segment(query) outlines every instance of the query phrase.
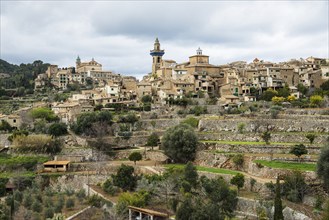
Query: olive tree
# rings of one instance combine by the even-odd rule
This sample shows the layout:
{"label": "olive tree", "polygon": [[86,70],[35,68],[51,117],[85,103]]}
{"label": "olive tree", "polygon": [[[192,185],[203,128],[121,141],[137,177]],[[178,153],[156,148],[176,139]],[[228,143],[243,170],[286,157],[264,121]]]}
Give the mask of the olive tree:
{"label": "olive tree", "polygon": [[162,146],[165,153],[168,157],[172,159],[176,162],[180,162],[185,163],[189,161],[193,161],[195,157],[197,146],[198,139],[192,127],[186,124],[179,124],[179,125],[169,128],[165,133],[162,139]]}
{"label": "olive tree", "polygon": [[138,161],[142,160],[142,154],[140,152],[134,151],[136,152],[132,152],[129,156],[128,158],[130,161],[134,161],[135,166],[136,165],[136,161]]}
{"label": "olive tree", "polygon": [[308,153],[307,149],[306,149],[305,145],[301,144],[297,144],[299,145],[295,145],[291,148],[290,153],[293,154],[298,157],[298,161],[300,162],[300,157],[303,155]]}

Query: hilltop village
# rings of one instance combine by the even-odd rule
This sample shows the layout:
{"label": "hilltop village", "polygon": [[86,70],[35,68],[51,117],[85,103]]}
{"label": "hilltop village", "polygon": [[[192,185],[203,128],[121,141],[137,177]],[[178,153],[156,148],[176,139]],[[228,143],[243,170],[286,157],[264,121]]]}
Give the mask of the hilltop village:
{"label": "hilltop village", "polygon": [[14,65],[0,59],[0,219],[46,219],[59,220],[63,219],[80,220],[98,219],[123,220],[205,219],[216,220],[232,219],[269,220],[329,220],[329,59],[310,57],[275,63],[254,58],[253,62],[238,61],[223,65],[211,64],[211,59],[200,48],[183,63],[165,59],[165,54],[157,37],[150,52],[150,71],[141,80],[108,70],[103,70],[103,66],[93,58],[89,61],[84,61],[78,56],[74,67],[60,67],[55,64],[46,64],[39,60],[29,64]]}
{"label": "hilltop village", "polygon": [[[244,102],[256,101],[259,96],[269,89],[277,91],[286,87],[291,95],[298,99],[302,94],[297,87],[302,86],[313,91],[329,79],[329,63],[327,59],[310,57],[306,59],[295,60],[279,63],[273,63],[255,58],[251,64],[243,61],[239,61],[224,65],[209,64],[209,56],[203,54],[202,50],[198,48],[195,55],[190,56],[187,62],[177,63],[173,60],[162,59],[166,51],[161,50],[160,43],[157,37],[150,53],[152,57],[152,72],[144,76],[140,82],[134,77],[114,73],[108,70],[103,70],[102,65],[93,59],[88,62],[81,62],[80,57],[76,58],[76,67],[59,68],[55,65],[50,65],[45,73],[39,74],[35,81],[35,90],[42,90],[48,83],[63,92],[71,85],[86,85],[94,89],[83,90],[69,98],[67,102],[53,103],[53,111],[58,112],[61,108],[70,109],[76,114],[91,110],[93,106],[114,103],[121,103],[125,105],[136,106],[140,105],[142,97],[149,95],[152,99],[152,103],[154,107],[166,105],[171,101],[185,97],[200,98],[211,98],[212,102],[222,107],[230,105],[234,107]],[[77,118],[71,118],[70,113],[65,120],[73,121]]]}

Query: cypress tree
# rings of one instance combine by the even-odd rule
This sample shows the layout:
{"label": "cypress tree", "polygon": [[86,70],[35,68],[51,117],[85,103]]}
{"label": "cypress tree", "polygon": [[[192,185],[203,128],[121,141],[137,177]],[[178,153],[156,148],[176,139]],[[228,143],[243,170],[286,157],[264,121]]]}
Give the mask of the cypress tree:
{"label": "cypress tree", "polygon": [[277,177],[276,184],[276,193],[274,205],[274,220],[284,220],[283,213],[282,203],[281,196],[281,189],[280,184],[279,177]]}

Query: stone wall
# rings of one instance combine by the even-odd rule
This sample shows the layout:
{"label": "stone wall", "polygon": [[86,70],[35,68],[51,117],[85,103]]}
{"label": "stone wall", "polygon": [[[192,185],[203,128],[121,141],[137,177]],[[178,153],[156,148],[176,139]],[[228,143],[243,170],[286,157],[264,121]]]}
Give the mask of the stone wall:
{"label": "stone wall", "polygon": [[[237,145],[233,144],[211,143],[199,143],[199,147],[200,149],[209,150],[216,150],[224,152],[248,153],[264,153],[268,154],[272,153],[281,154],[285,154],[289,153],[290,149],[290,145],[281,145],[275,144],[265,145],[243,145],[241,144]],[[311,154],[319,154],[321,148],[319,147],[307,147],[308,153]]]}
{"label": "stone wall", "polygon": [[84,184],[91,184],[95,185],[98,183],[103,182],[109,177],[106,175],[86,175],[88,174],[82,175],[71,175],[67,174],[69,175],[63,175],[57,178],[51,182],[50,186],[55,190],[62,191],[69,190],[73,190],[77,191],[83,188]]}
{"label": "stone wall", "polygon": [[296,115],[329,115],[329,108],[309,108],[305,109],[299,108],[291,108],[284,110],[285,114]]}
{"label": "stone wall", "polygon": [[196,155],[195,162],[197,164],[201,166],[216,167],[221,167],[221,165],[225,163],[228,159],[229,161],[229,156],[224,155],[220,154],[215,154],[208,152],[202,151],[198,151]]}
{"label": "stone wall", "polygon": [[302,120],[306,118],[308,119],[319,120],[329,120],[329,115],[308,115],[292,114],[288,114],[284,113],[286,114],[280,114],[278,115],[278,119],[282,119],[295,120]]}
{"label": "stone wall", "polygon": [[77,157],[83,157],[85,161],[86,160],[90,160],[93,156],[93,150],[91,148],[85,147],[67,147],[63,148],[60,154],[56,156],[59,158],[69,157],[72,156],[72,158]]}
{"label": "stone wall", "polygon": [[7,138],[11,135],[9,134],[1,134],[0,132],[0,148],[2,148],[6,146],[7,144],[9,147],[10,143]]}
{"label": "stone wall", "polygon": [[[275,207],[270,207],[270,210],[268,210],[268,207],[263,206],[260,202],[256,200],[239,197],[238,199],[237,208],[236,210],[239,215],[243,215],[247,217],[249,218],[247,219],[258,219],[257,216],[257,209],[261,207],[268,211],[269,211],[269,215],[273,216],[274,208]],[[313,219],[309,217],[304,214],[290,208],[291,207],[286,206],[283,210],[284,219],[287,220],[310,220]]]}
{"label": "stone wall", "polygon": [[145,145],[147,141],[148,135],[146,136],[132,136],[128,139],[125,139],[121,137],[110,137],[104,138],[104,141],[107,143],[112,145],[114,149],[115,148],[132,147],[139,146],[143,146]]}
{"label": "stone wall", "polygon": [[204,118],[199,121],[199,131],[210,131],[214,132],[223,131],[230,131],[237,132],[238,124],[243,123],[245,124],[245,131],[250,132],[254,132],[257,127],[258,131],[262,132],[267,130],[281,132],[329,132],[329,120],[314,120],[309,118],[305,118],[302,120],[273,119],[268,119],[264,120],[239,118],[233,119],[223,119],[221,120],[209,118]]}
{"label": "stone wall", "polygon": [[[201,132],[197,133],[198,135],[199,140],[209,140],[232,141],[250,141],[252,142],[263,141],[261,137],[261,133],[253,133],[255,132],[241,134],[236,132],[227,132],[223,131],[221,132]],[[303,133],[294,133],[296,132],[285,133],[281,132],[283,133],[271,133],[271,138],[270,142],[277,142],[281,143],[285,142],[298,143],[305,143],[306,145],[310,145],[309,141],[305,136],[307,135]],[[317,134],[315,140],[314,139],[314,144],[324,144],[329,136],[328,134]]]}
{"label": "stone wall", "polygon": [[[288,175],[292,173],[293,172],[292,170],[282,169],[272,168],[264,166],[263,167],[259,167],[256,163],[252,162],[251,162],[247,164],[243,167],[245,168],[247,173],[251,174],[251,175],[263,178],[275,179],[278,175]],[[304,171],[303,174],[305,175],[305,179],[308,181],[313,181],[317,179],[317,176],[315,172],[309,171]]]}
{"label": "stone wall", "polygon": [[152,119],[139,121],[134,124],[136,124],[134,130],[138,131],[145,130],[151,130],[149,131],[158,130],[165,130],[171,127],[178,125],[183,119],[177,118],[173,118],[175,119]]}

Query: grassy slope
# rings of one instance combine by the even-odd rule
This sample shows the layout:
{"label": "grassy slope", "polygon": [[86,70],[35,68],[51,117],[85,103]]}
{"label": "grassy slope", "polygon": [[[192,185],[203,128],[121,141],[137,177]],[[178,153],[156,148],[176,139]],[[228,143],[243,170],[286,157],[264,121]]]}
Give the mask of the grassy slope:
{"label": "grassy slope", "polygon": [[[214,168],[210,167],[196,166],[197,170],[199,171],[203,171],[213,173],[224,174],[235,175],[240,172],[237,171],[229,170],[228,169]],[[183,164],[168,164],[164,166],[167,167],[172,167],[176,168],[183,169],[185,165]]]}
{"label": "grassy slope", "polygon": [[253,162],[263,164],[261,165],[273,168],[288,169],[303,171],[315,171],[316,169],[316,164],[304,163],[295,163],[289,162],[275,161],[257,160],[256,160]]}

